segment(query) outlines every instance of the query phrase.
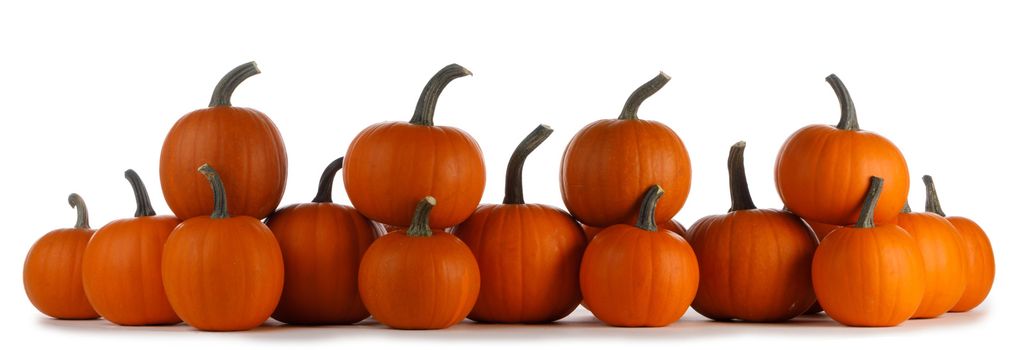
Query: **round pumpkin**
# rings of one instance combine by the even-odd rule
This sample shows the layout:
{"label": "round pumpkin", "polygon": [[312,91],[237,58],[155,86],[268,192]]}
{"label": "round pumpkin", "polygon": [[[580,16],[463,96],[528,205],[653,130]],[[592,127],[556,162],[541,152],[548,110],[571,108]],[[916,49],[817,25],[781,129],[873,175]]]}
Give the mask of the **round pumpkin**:
{"label": "round pumpkin", "polygon": [[[671,220],[657,225],[659,229],[662,229],[670,231],[679,235],[685,239],[688,239],[689,235],[687,231],[683,225],[676,220]],[[596,234],[605,228],[602,227],[596,227],[584,225],[581,225],[583,229],[588,241],[592,240]]]}
{"label": "round pumpkin", "polygon": [[70,205],[77,210],[77,221],[74,227],[54,230],[41,237],[30,249],[26,257],[23,272],[23,282],[26,294],[33,305],[45,315],[58,319],[93,319],[99,316],[89,303],[83,287],[82,278],[82,259],[87,243],[95,231],[89,227],[88,212],[83,199],[77,194],[72,193],[68,199]]}
{"label": "round pumpkin", "polygon": [[218,169],[224,178],[231,207],[231,215],[264,218],[275,210],[283,197],[287,174],[287,156],[283,140],[276,126],[265,114],[250,108],[233,107],[230,100],[232,93],[241,82],[260,72],[253,61],[231,70],[218,84],[214,91],[209,108],[194,111],[180,118],[170,130],[164,142],[160,157],[160,176],[163,193],[168,205],[177,217],[184,219],[208,215],[213,211],[213,199],[206,180],[195,173],[195,168],[207,162]]}
{"label": "round pumpkin", "polygon": [[91,305],[105,319],[113,323],[124,326],[161,325],[177,324],[181,321],[172,308],[166,296],[161,273],[161,263],[164,246],[169,235],[180,222],[177,217],[166,215],[157,216],[152,206],[147,189],[137,173],[130,169],[125,172],[125,177],[131,184],[136,202],[135,217],[112,221],[98,230],[89,241],[84,253],[82,265],[82,278],[85,291]]}
{"label": "round pumpkin", "polygon": [[856,222],[867,184],[862,180],[874,175],[886,179],[886,190],[879,199],[874,219],[881,223],[894,223],[907,198],[909,190],[909,173],[905,159],[897,147],[883,136],[860,129],[854,105],[845,85],[834,74],[825,79],[830,83],[839,99],[841,108],[841,118],[838,126],[820,125],[811,125],[798,130],[785,141],[777,157],[775,169],[776,188],[786,207],[805,220],[834,225],[849,225]]}

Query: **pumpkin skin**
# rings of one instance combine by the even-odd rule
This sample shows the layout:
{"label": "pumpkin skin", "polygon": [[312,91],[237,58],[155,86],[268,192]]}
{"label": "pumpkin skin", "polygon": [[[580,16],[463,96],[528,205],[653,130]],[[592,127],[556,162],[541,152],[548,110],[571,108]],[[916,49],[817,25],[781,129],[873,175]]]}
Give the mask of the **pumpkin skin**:
{"label": "pumpkin skin", "polygon": [[939,316],[950,310],[958,302],[966,287],[967,277],[965,269],[964,243],[962,238],[954,226],[942,217],[932,213],[910,213],[909,206],[906,211],[898,216],[897,224],[909,233],[916,241],[921,252],[924,263],[925,277],[925,292],[921,303],[912,318],[931,318]]}
{"label": "pumpkin skin", "polygon": [[351,207],[333,203],[331,196],[332,184],[336,174],[342,166],[343,158],[339,158],[329,165],[322,176],[318,193],[312,203],[294,204],[281,209],[267,219],[267,225],[274,234],[281,248],[285,272],[284,285],[280,300],[272,316],[276,320],[291,324],[352,324],[367,318],[369,314],[362,302],[358,290],[358,271],[361,258],[374,239],[382,234],[379,225],[368,220]]}
{"label": "pumpkin skin", "polygon": [[[688,239],[690,235],[682,224],[675,220],[670,220],[670,221],[663,223],[657,225],[659,229],[662,229],[670,231],[679,235],[685,239]],[[596,234],[605,228],[600,227],[596,227],[581,225],[583,229],[588,241],[592,240]]]}
{"label": "pumpkin skin", "polygon": [[[805,220],[805,222],[812,230],[819,241],[823,240],[828,234],[837,229],[841,227],[836,225],[826,224],[810,221]],[[823,310],[819,304],[816,302],[803,314],[808,315],[821,313]]]}
{"label": "pumpkin skin", "polygon": [[172,232],[165,245],[162,263],[162,276],[168,299],[177,315],[191,326],[204,331],[236,331],[252,329],[262,324],[276,308],[283,287],[284,269],[281,251],[273,234],[260,220],[247,216],[230,216],[226,207],[226,196],[220,178],[212,167],[205,164],[199,169],[210,181],[216,203],[212,216],[192,218],[184,221]]}
{"label": "pumpkin skin", "polygon": [[563,201],[569,212],[586,226],[605,227],[637,220],[637,201],[652,183],[659,184],[667,191],[657,207],[656,223],[669,222],[683,206],[690,190],[691,176],[691,166],[688,153],[681,139],[667,126],[656,121],[642,120],[637,117],[637,110],[643,101],[667,83],[670,78],[662,73],[636,90],[627,101],[619,119],[598,120],[584,127],[571,140],[562,157],[560,186]]}
{"label": "pumpkin skin", "polygon": [[897,147],[883,136],[859,129],[854,105],[844,85],[834,74],[825,79],[832,85],[841,103],[842,117],[838,126],[812,125],[798,130],[785,141],[776,160],[775,177],[778,192],[788,210],[809,221],[837,225],[849,225],[856,222],[867,184],[862,181],[871,176],[883,177],[886,182],[886,191],[882,194],[875,211],[875,221],[882,223],[894,223],[906,200],[909,189],[909,173],[905,159]]}
{"label": "pumpkin skin", "polygon": [[283,196],[287,175],[287,156],[283,140],[275,124],[265,115],[257,110],[230,106],[230,97],[236,86],[246,78],[259,73],[255,63],[251,62],[237,67],[226,75],[216,88],[209,108],[194,111],[179,119],[170,130],[163,144],[160,159],[160,174],[162,188],[167,204],[177,217],[184,219],[207,215],[213,211],[212,194],[205,179],[195,173],[195,168],[204,163],[210,164],[220,170],[224,179],[231,206],[232,215],[263,218],[275,211]]}
{"label": "pumpkin skin", "polygon": [[161,275],[161,264],[164,245],[169,235],[180,222],[175,216],[157,216],[152,207],[146,188],[137,174],[130,169],[124,173],[132,186],[137,203],[136,217],[112,221],[98,230],[89,241],[84,253],[82,265],[82,276],[84,289],[91,305],[105,319],[121,326],[169,325],[181,322],[167,299]]}
{"label": "pumpkin skin", "polygon": [[431,211],[429,222],[434,228],[451,227],[463,221],[471,215],[481,200],[485,182],[485,169],[482,153],[476,141],[467,133],[457,128],[433,125],[434,107],[442,90],[450,81],[472,73],[459,65],[453,64],[442,69],[429,81],[422,94],[411,122],[385,122],[370,126],[358,134],[349,146],[345,159],[343,178],[346,190],[355,208],[366,217],[383,224],[402,227],[410,226],[412,216],[409,210],[427,194],[438,199],[438,207]]}
{"label": "pumpkin skin", "polygon": [[78,194],[71,194],[68,200],[72,207],[78,209],[78,221],[74,228],[69,228],[53,230],[42,237],[31,247],[26,257],[23,272],[23,282],[26,294],[33,305],[42,313],[52,318],[74,320],[93,319],[99,317],[88,301],[82,284],[81,273],[82,258],[88,241],[95,231],[89,228],[88,215],[84,202]]}

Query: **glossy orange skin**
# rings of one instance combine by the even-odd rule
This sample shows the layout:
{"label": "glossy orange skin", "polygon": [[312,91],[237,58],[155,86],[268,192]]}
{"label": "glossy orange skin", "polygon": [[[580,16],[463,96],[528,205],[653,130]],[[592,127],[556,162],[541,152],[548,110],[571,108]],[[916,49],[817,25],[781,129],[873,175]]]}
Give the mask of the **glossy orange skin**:
{"label": "glossy orange skin", "polygon": [[[663,229],[668,230],[679,235],[685,239],[689,239],[689,235],[687,231],[684,226],[674,219],[669,221],[658,225],[659,229]],[[596,227],[584,225],[581,225],[583,229],[588,241],[592,240],[596,234],[605,228],[602,227]]]}
{"label": "glossy orange skin", "polygon": [[587,307],[597,318],[608,325],[624,327],[662,327],[677,321],[687,311],[697,291],[699,272],[696,256],[685,240],[675,233],[660,229],[654,233],[630,225],[615,225],[605,229],[590,242],[584,254],[580,275],[580,284]]}
{"label": "glossy orange skin", "polygon": [[865,131],[848,131],[825,125],[812,125],[800,129],[788,138],[782,147],[776,160],[775,173],[776,186],[781,198],[789,210],[808,221],[837,225],[852,225],[857,221],[870,176],[885,178],[885,190],[881,193],[875,212],[874,220],[879,223],[894,223],[906,201],[909,190],[909,173],[905,159],[897,147],[883,136]]}
{"label": "glossy orange skin", "polygon": [[913,318],[931,318],[939,316],[953,308],[963,294],[967,283],[967,276],[965,268],[965,243],[957,229],[947,220],[936,214],[926,213],[901,213],[898,218],[898,225],[909,233],[915,238],[924,260],[925,278],[925,292],[921,303]]}
{"label": "glossy orange skin", "polygon": [[925,291],[925,274],[924,261],[914,238],[903,229],[893,224],[866,228],[840,228],[829,234],[819,245],[812,264],[812,281],[820,304],[831,318],[847,326],[881,327],[898,325],[911,317],[919,306]]}
{"label": "glossy orange skin", "polygon": [[429,223],[432,228],[444,228],[454,226],[468,218],[478,206],[483,193],[485,181],[485,169],[482,153],[476,141],[467,133],[457,128],[442,126],[423,126],[402,122],[386,122],[373,125],[360,132],[352,142],[345,156],[343,179],[348,196],[357,210],[368,218],[387,225],[409,227],[412,217],[411,208],[427,195],[436,197],[438,205],[430,211]]}
{"label": "glossy orange skin", "polygon": [[[830,233],[835,230],[841,227],[836,225],[819,223],[818,222],[810,221],[804,220],[812,230],[820,242],[822,240]],[[822,312],[823,310],[819,304],[816,301],[804,314],[816,314]]]}
{"label": "glossy orange skin", "polygon": [[587,241],[579,224],[567,213],[554,207],[537,204],[490,204],[481,206],[467,221],[455,227],[455,234],[466,243],[476,258],[481,274],[480,293],[475,305],[468,317],[476,321],[504,323],[541,323],[554,321],[563,318],[576,309],[582,299],[579,284],[579,269]]}
{"label": "glossy orange skin", "polygon": [[381,228],[361,215],[352,207],[331,203],[306,203],[285,207],[271,216],[267,223],[280,245],[284,263],[285,275],[284,285],[280,300],[272,316],[276,320],[292,324],[349,324],[361,321],[369,316],[358,293],[358,268],[363,255],[375,238],[381,234]]}
{"label": "glossy orange skin", "polygon": [[440,230],[434,230],[431,237],[410,237],[403,231],[390,232],[373,243],[364,255],[359,272],[359,291],[365,305],[376,320],[390,327],[398,329],[443,329],[459,323],[468,315],[477,299],[480,289],[480,270],[470,249],[456,237]]}
{"label": "glossy orange skin", "polygon": [[818,241],[804,222],[798,217],[790,213],[771,209],[738,210],[724,215],[714,215],[702,218],[690,227],[691,238],[690,243],[696,255],[700,271],[700,286],[692,305],[695,310],[706,317],[717,320],[736,319],[757,322],[772,322],[788,320],[807,311],[816,300],[811,279],[811,264]]}
{"label": "glossy orange skin", "polygon": [[162,190],[168,205],[177,217],[184,219],[208,215],[213,211],[213,195],[208,182],[202,175],[196,172],[196,168],[205,163],[217,168],[225,184],[230,215],[263,218],[275,211],[283,196],[287,175],[287,156],[283,140],[276,126],[266,115],[253,109],[223,106],[218,106],[194,111],[179,119],[169,132],[164,142],[160,158],[160,174]]}
{"label": "glossy orange skin", "polygon": [[181,322],[167,299],[162,279],[161,265],[164,246],[168,237],[180,221],[174,216],[144,216],[113,221],[99,229],[89,242],[85,250],[82,265],[82,277],[85,291],[92,306],[105,319],[121,326],[167,325]]}
{"label": "glossy orange skin", "polygon": [[957,229],[964,241],[965,255],[965,268],[967,279],[965,291],[959,300],[950,311],[955,312],[963,312],[971,310],[981,304],[987,296],[992,286],[995,275],[995,261],[992,246],[987,236],[980,226],[970,219],[963,217],[947,217],[946,219]]}
{"label": "glossy orange skin", "polygon": [[639,205],[637,201],[652,184],[659,184],[666,191],[656,207],[655,222],[668,222],[681,209],[687,198],[691,182],[691,164],[687,151],[681,139],[667,126],[656,121],[607,119],[596,121],[586,126],[573,137],[566,149],[561,162],[561,189],[562,197],[568,211],[582,223],[589,226],[606,227],[617,224],[635,222]]}
{"label": "glossy orange skin", "polygon": [[166,242],[162,262],[162,275],[168,299],[177,315],[191,326],[204,331],[235,331],[252,329],[262,324],[273,312],[281,295],[284,279],[284,267],[280,248],[274,236],[266,226],[252,217],[239,216],[221,219],[199,217],[187,220],[176,228]]}
{"label": "glossy orange skin", "polygon": [[38,240],[28,252],[23,269],[23,281],[26,294],[33,305],[42,313],[57,319],[93,319],[99,317],[88,301],[82,284],[81,269],[82,258],[88,241],[95,231],[91,229],[58,229],[48,233]]}

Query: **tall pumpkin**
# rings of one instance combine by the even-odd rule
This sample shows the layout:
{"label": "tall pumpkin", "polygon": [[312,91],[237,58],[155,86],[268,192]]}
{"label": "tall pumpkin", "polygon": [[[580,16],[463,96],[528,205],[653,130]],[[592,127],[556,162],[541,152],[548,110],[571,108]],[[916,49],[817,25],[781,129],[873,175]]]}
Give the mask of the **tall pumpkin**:
{"label": "tall pumpkin", "polygon": [[89,303],[82,284],[82,259],[87,243],[95,231],[89,227],[88,212],[83,199],[77,194],[73,193],[68,198],[69,205],[77,210],[77,221],[74,227],[54,230],[41,237],[30,249],[26,257],[23,270],[23,282],[25,291],[30,301],[39,311],[48,316],[59,319],[93,319],[99,316]]}
{"label": "tall pumpkin", "polygon": [[409,228],[412,217],[410,208],[415,207],[418,201],[429,195],[437,198],[438,206],[431,211],[429,222],[434,228],[451,227],[463,221],[471,215],[479,203],[484,190],[485,172],[483,157],[477,142],[466,132],[454,127],[434,125],[434,110],[441,92],[448,83],[457,78],[470,75],[470,71],[454,63],[443,68],[431,78],[422,92],[410,122],[385,122],[372,125],[360,132],[351,143],[345,156],[343,179],[346,190],[355,208],[368,218],[386,225]]}
{"label": "tall pumpkin", "polygon": [[681,209],[688,195],[691,181],[691,169],[689,156],[683,143],[673,130],[657,121],[639,119],[637,113],[641,103],[663,87],[671,77],[661,73],[632,93],[618,118],[598,120],[584,127],[571,140],[564,153],[561,165],[561,192],[563,200],[570,213],[586,226],[604,227],[636,221],[639,204],[636,199],[641,197],[652,183],[660,184],[666,193],[657,206],[655,222],[659,224],[667,222]]}
{"label": "tall pumpkin", "polygon": [[166,296],[161,273],[161,261],[165,242],[180,220],[173,216],[165,215],[157,216],[152,206],[148,192],[139,175],[129,168],[124,175],[131,185],[136,202],[135,217],[113,221],[99,229],[89,241],[84,253],[82,268],[82,278],[85,291],[92,306],[106,320],[124,326],[158,325],[177,324],[181,321],[172,308]]}
{"label": "tall pumpkin", "polygon": [[838,126],[811,125],[798,130],[785,141],[776,159],[775,176],[777,189],[786,207],[805,220],[834,225],[849,225],[857,222],[862,198],[868,186],[863,180],[873,175],[886,179],[886,190],[879,199],[874,219],[881,223],[893,223],[906,201],[909,190],[909,173],[905,159],[897,147],[883,136],[860,129],[854,104],[844,84],[834,74],[826,78],[838,97],[841,109],[841,117]]}
{"label": "tall pumpkin", "polygon": [[578,223],[565,211],[544,204],[526,204],[523,197],[522,171],[527,156],[551,134],[552,129],[542,124],[525,138],[511,156],[506,173],[505,196],[503,204],[482,204],[466,221],[455,227],[454,234],[464,241],[476,258],[481,274],[480,294],[468,318],[484,322],[511,323],[543,323],[561,319],[576,309],[582,298],[579,286],[579,267],[587,241]]}
{"label": "tall pumpkin", "polygon": [[194,171],[197,167],[207,162],[219,170],[224,179],[231,206],[231,215],[264,218],[275,210],[283,197],[287,174],[287,156],[283,140],[276,126],[266,115],[254,109],[231,106],[231,96],[237,86],[247,78],[260,73],[254,62],[249,62],[234,69],[223,77],[214,90],[209,108],[194,111],[179,119],[167,134],[160,156],[160,175],[163,192],[168,205],[177,217],[184,219],[207,215],[213,211],[212,194],[205,179]]}

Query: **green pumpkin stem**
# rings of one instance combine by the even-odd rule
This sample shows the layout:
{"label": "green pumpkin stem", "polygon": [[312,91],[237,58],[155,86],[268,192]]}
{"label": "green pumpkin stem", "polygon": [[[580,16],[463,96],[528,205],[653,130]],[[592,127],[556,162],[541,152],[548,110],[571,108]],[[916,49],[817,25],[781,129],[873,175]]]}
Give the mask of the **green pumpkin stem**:
{"label": "green pumpkin stem", "polygon": [[133,190],[137,206],[135,214],[135,217],[151,216],[155,216],[156,214],[145,186],[139,175],[133,169],[129,169],[125,171],[124,175],[131,185]]}
{"label": "green pumpkin stem", "polygon": [[909,207],[909,202],[905,202],[905,204],[903,208],[901,209],[901,213],[912,213],[912,210],[910,206]]}
{"label": "green pumpkin stem", "polygon": [[835,74],[831,74],[825,80],[830,84],[839,100],[841,109],[841,118],[836,128],[843,130],[857,131],[860,130],[855,107],[851,97],[847,89],[843,83]]}
{"label": "green pumpkin stem", "polygon": [[861,212],[857,222],[854,227],[857,228],[875,228],[874,217],[874,212],[884,184],[884,179],[873,176],[870,179],[870,184],[864,199]]}
{"label": "green pumpkin stem", "polygon": [[344,161],[344,157],[340,157],[330,163],[323,172],[319,182],[318,191],[312,202],[315,203],[333,203],[332,195],[333,185],[337,172],[342,168]]}
{"label": "green pumpkin stem", "polygon": [[419,201],[415,208],[410,227],[406,231],[407,236],[420,237],[430,237],[433,232],[429,225],[429,213],[436,204],[436,199],[430,195]]}
{"label": "green pumpkin stem", "polygon": [[214,201],[214,208],[210,217],[214,219],[222,219],[230,217],[228,210],[226,194],[223,182],[218,172],[208,164],[204,164],[198,168],[198,171],[205,176],[210,184],[213,193]]}
{"label": "green pumpkin stem", "polygon": [[83,198],[76,193],[71,193],[68,198],[68,201],[71,207],[77,209],[77,219],[74,228],[79,229],[90,229],[88,210]]}
{"label": "green pumpkin stem", "polygon": [[453,80],[462,77],[472,75],[469,70],[457,64],[450,64],[439,71],[430,79],[424,88],[420,96],[410,123],[423,126],[434,126],[433,120],[436,105],[440,95],[444,88]]}
{"label": "green pumpkin stem", "polygon": [[729,182],[731,198],[731,207],[728,212],[744,210],[751,210],[756,209],[751,197],[745,173],[744,160],[745,141],[740,141],[733,145],[730,150],[728,161]]}
{"label": "green pumpkin stem", "polygon": [[655,77],[639,87],[629,96],[618,118],[620,120],[635,120],[639,119],[638,114],[638,110],[640,106],[646,99],[654,94],[667,84],[671,77],[663,72],[659,72],[659,74]]}
{"label": "green pumpkin stem", "polygon": [[220,80],[215,88],[210,101],[209,107],[226,106],[231,106],[231,98],[234,91],[240,83],[248,78],[261,73],[255,62],[248,62],[233,69],[229,72]]}
{"label": "green pumpkin stem", "polygon": [[937,193],[935,187],[933,179],[930,175],[925,175],[923,178],[926,188],[926,202],[925,206],[927,211],[938,215],[942,217],[946,216],[941,207]]}
{"label": "green pumpkin stem", "polygon": [[659,229],[655,220],[655,214],[657,201],[664,195],[664,191],[662,187],[656,184],[649,187],[641,199],[638,219],[636,227],[649,231],[654,232]]}
{"label": "green pumpkin stem", "polygon": [[522,176],[524,164],[527,157],[531,153],[550,136],[553,131],[549,126],[541,124],[537,127],[527,136],[520,143],[513,153],[508,163],[506,172],[504,204],[525,204],[523,192]]}

